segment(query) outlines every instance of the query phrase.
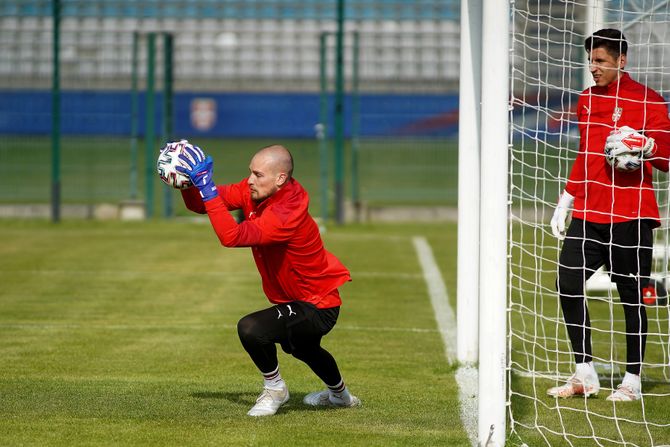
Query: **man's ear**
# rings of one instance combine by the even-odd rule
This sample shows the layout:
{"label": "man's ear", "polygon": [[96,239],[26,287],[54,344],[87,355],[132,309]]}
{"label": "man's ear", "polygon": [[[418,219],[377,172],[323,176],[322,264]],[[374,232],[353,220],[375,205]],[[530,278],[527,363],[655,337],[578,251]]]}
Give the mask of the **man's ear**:
{"label": "man's ear", "polygon": [[621,54],[619,57],[619,69],[624,69],[626,65],[627,61],[627,57],[626,54]]}
{"label": "man's ear", "polygon": [[280,187],[284,186],[287,181],[288,177],[286,173],[280,173],[277,177],[276,181],[276,185],[279,187]]}

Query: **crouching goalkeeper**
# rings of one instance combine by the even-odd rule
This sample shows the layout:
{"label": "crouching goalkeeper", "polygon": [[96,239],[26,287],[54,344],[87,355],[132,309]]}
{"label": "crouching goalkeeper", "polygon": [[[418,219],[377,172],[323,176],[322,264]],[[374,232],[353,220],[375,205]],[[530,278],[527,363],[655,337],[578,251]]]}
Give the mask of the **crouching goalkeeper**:
{"label": "crouching goalkeeper", "polygon": [[[326,390],[305,395],[304,403],[315,406],[353,407],[360,404],[360,400],[351,394],[345,384],[333,356],[320,345],[321,338],[333,328],[337,320],[341,303],[338,287],[351,280],[349,271],[338,259],[324,248],[317,225],[308,212],[308,193],[292,176],[293,159],[289,151],[281,145],[272,145],[259,150],[251,159],[249,176],[238,183],[216,186],[212,177],[213,162],[210,156],[204,157],[200,151],[190,151],[195,163],[182,156],[190,168],[177,168],[192,179],[194,186],[181,191],[187,208],[197,213],[207,214],[215,232],[222,244],[227,247],[250,247],[262,281],[263,290],[273,306],[244,316],[238,323],[238,333],[243,346],[262,375],[265,387],[253,407],[248,412],[249,416],[272,416],[289,398],[288,388],[280,373],[277,356],[276,343],[286,352],[306,363],[325,384]],[[243,210],[245,220],[239,225],[228,212],[236,209]]]}

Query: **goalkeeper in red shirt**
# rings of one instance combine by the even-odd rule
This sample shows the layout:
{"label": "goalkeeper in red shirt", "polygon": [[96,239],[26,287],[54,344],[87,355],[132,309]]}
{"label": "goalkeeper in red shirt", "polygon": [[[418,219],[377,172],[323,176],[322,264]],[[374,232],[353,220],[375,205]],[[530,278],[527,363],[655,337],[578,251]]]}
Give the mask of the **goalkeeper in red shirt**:
{"label": "goalkeeper in red shirt", "polygon": [[[195,186],[181,191],[187,208],[198,213],[207,214],[217,236],[225,247],[251,247],[255,262],[262,279],[263,289],[272,306],[243,317],[238,324],[238,333],[243,346],[261,373],[264,381],[264,388],[253,407],[248,411],[249,416],[272,416],[289,398],[288,389],[279,372],[276,343],[286,352],[306,363],[327,386],[326,390],[306,395],[303,402],[313,406],[352,407],[360,404],[360,400],[350,393],[343,380],[335,360],[330,353],[320,346],[321,338],[331,330],[337,321],[341,300],[337,288],[351,279],[349,272],[336,257],[324,249],[318,227],[308,212],[309,199],[306,190],[292,177],[293,158],[287,149],[278,144],[260,149],[251,160],[249,177],[238,183],[215,187],[212,177],[213,160],[198,150],[188,150],[195,163],[182,155],[182,159],[190,168],[176,168],[190,177]],[[237,209],[243,210],[245,220],[238,224],[228,212]]]}
{"label": "goalkeeper in red shirt", "polygon": [[[590,319],[584,293],[584,282],[604,264],[617,288],[624,310],[626,337],[626,371],[622,382],[607,399],[613,401],[635,401],[641,398],[640,371],[644,356],[647,328],[646,310],[642,303],[642,289],[649,283],[652,263],[653,229],[660,225],[653,184],[653,168],[667,172],[670,149],[670,125],[667,104],[659,94],[634,80],[624,71],[627,61],[627,43],[623,34],[616,29],[601,29],[585,40],[585,45],[595,86],[585,89],[579,97],[577,114],[580,133],[579,151],[551,222],[553,234],[564,242],[560,255],[557,285],[564,318],[574,353],[576,371],[566,384],[548,389],[548,394],[555,397],[590,396],[599,393],[600,385],[592,360]],[[572,222],[565,232],[566,217],[572,208]]]}

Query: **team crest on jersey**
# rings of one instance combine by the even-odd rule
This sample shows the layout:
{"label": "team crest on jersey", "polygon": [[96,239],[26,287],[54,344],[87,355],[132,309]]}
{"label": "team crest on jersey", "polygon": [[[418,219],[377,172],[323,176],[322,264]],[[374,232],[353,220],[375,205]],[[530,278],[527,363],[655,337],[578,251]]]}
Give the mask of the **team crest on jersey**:
{"label": "team crest on jersey", "polygon": [[615,107],[613,112],[612,119],[613,122],[617,122],[621,117],[623,110],[621,107]]}

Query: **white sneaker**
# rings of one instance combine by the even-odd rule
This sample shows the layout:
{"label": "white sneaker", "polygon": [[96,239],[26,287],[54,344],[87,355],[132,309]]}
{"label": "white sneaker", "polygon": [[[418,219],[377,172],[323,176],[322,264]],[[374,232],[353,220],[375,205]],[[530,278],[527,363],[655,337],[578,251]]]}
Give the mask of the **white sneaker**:
{"label": "white sneaker", "polygon": [[594,374],[590,374],[582,377],[578,377],[577,374],[573,374],[568,380],[566,384],[548,389],[546,393],[550,396],[558,398],[566,398],[574,396],[583,396],[588,397],[597,395],[600,389],[599,378]]}
{"label": "white sneaker", "polygon": [[607,398],[608,401],[635,401],[640,400],[641,396],[641,390],[631,385],[624,383],[618,385],[616,390],[609,396]]}
{"label": "white sneaker", "polygon": [[289,396],[288,387],[277,390],[272,390],[265,387],[258,398],[255,405],[249,410],[247,414],[254,417],[261,416],[267,416],[274,415],[281,406],[289,400]]}
{"label": "white sneaker", "polygon": [[348,407],[360,406],[361,402],[359,398],[350,394],[348,395],[349,399],[346,399],[341,393],[340,395],[336,394],[331,395],[327,389],[323,391],[313,392],[305,396],[302,403],[312,406]]}

